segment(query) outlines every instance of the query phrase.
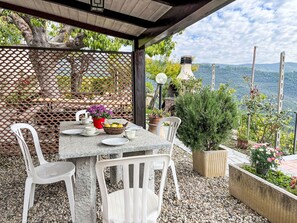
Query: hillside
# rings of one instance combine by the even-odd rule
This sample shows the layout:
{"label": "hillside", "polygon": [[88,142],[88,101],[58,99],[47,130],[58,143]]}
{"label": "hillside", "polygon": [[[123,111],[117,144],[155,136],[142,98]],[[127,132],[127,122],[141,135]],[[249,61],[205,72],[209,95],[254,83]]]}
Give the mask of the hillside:
{"label": "hillside", "polygon": [[[255,66],[255,70],[267,72],[279,72],[279,63],[273,63],[271,64],[256,64]],[[285,65],[285,71],[288,72],[292,72],[297,71],[297,63],[291,62],[286,62]],[[253,66],[250,64],[249,64],[238,65],[250,68]]]}
{"label": "hillside", "polygon": [[[219,88],[218,87],[220,83],[229,84],[230,87],[236,89],[236,95],[240,100],[244,95],[249,93],[249,85],[244,81],[243,76],[251,76],[251,65],[227,65],[221,64],[216,66],[216,77],[215,88]],[[278,94],[278,85],[279,75],[277,66],[280,64],[257,64],[255,71],[255,85],[259,90],[265,94],[270,96],[276,98]],[[283,104],[284,108],[289,108],[294,111],[297,111],[297,95],[296,91],[297,81],[297,63],[286,63],[285,68],[284,95],[284,102]],[[203,86],[210,85],[211,79],[211,64],[199,64],[199,70],[194,73],[197,78],[202,78]]]}

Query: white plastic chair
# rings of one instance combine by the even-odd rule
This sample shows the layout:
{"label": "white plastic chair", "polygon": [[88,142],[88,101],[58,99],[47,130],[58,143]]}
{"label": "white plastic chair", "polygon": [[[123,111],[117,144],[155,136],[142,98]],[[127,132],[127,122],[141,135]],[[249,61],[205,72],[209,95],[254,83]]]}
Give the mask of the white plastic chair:
{"label": "white plastic chair", "polygon": [[[27,221],[28,209],[32,207],[34,203],[35,184],[48,184],[57,182],[61,181],[65,181],[70,207],[72,222],[75,218],[74,209],[74,199],[72,179],[74,180],[75,166],[72,162],[47,162],[44,158],[40,145],[38,136],[36,131],[31,125],[24,123],[17,123],[12,125],[11,124],[11,129],[16,136],[24,158],[26,167],[27,176],[25,186],[24,201],[22,223],[26,223]],[[26,142],[22,133],[22,129],[29,130],[32,136],[35,148],[36,153],[39,161],[40,166],[34,166],[30,152]]]}
{"label": "white plastic chair", "polygon": [[[174,182],[175,186],[177,199],[180,199],[179,187],[177,177],[174,161],[172,159],[172,154],[174,146],[173,145],[177,130],[181,122],[181,119],[177,117],[167,117],[161,119],[157,126],[157,135],[161,136],[161,128],[164,124],[165,123],[169,125],[168,127],[168,131],[165,138],[170,142],[171,142],[171,147],[169,151],[170,158],[169,167],[171,168]],[[154,169],[162,169],[163,167],[161,163],[156,162],[154,166]]]}
{"label": "white plastic chair", "polygon": [[88,116],[88,114],[86,110],[80,110],[76,112],[75,117],[76,121],[80,121],[80,115],[84,115],[86,119]]}
{"label": "white plastic chair", "polygon": [[[103,222],[108,223],[114,222],[121,223],[142,223],[155,222],[160,214],[163,196],[163,192],[167,170],[170,158],[169,155],[163,154],[157,155],[135,156],[122,158],[99,161],[96,164],[96,171],[102,198],[102,202]],[[107,168],[114,166],[122,166],[123,170],[123,188],[111,193],[108,193],[104,176],[104,170]],[[158,196],[152,189],[149,188],[149,182],[153,168],[153,163],[156,161],[163,163],[163,166]],[[140,165],[144,164],[142,178],[140,176]],[[133,187],[130,187],[130,177],[133,178]],[[133,174],[129,174],[129,169],[133,168]],[[141,188],[140,184],[141,180],[143,182]]]}

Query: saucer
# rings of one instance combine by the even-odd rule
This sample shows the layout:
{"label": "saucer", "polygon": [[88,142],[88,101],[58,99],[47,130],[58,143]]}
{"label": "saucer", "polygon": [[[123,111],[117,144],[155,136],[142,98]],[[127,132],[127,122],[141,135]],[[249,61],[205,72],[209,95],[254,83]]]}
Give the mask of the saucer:
{"label": "saucer", "polygon": [[81,134],[82,133],[82,129],[70,129],[62,131],[62,133],[68,135],[72,135]]}
{"label": "saucer", "polygon": [[91,135],[86,133],[86,131],[82,131],[80,134],[84,136],[95,136],[100,134],[100,131],[96,130],[97,131],[93,134],[91,134]]}

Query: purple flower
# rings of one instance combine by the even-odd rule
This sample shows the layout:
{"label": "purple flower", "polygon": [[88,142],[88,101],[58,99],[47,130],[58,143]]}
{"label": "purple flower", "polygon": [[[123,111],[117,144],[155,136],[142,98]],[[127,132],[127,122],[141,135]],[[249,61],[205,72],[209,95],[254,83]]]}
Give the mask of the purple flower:
{"label": "purple flower", "polygon": [[104,105],[94,105],[90,107],[87,110],[88,113],[94,118],[110,118],[113,113],[111,110],[106,109]]}

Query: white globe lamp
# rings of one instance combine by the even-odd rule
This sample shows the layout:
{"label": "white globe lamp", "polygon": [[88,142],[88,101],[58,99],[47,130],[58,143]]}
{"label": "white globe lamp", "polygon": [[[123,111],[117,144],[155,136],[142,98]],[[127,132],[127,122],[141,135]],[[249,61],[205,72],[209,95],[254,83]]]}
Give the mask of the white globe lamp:
{"label": "white globe lamp", "polygon": [[156,81],[159,87],[159,109],[161,109],[162,105],[162,85],[164,85],[167,81],[167,75],[164,73],[160,73],[156,75]]}

